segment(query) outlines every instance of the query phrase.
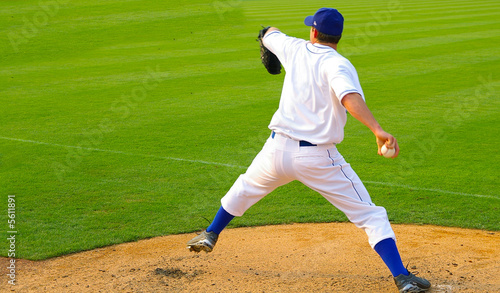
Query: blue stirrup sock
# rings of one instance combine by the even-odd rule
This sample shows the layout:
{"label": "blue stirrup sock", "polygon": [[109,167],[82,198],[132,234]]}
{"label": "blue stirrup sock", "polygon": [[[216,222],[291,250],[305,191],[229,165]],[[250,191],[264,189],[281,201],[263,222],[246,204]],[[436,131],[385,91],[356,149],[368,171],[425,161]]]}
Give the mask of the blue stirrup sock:
{"label": "blue stirrup sock", "polygon": [[230,214],[221,206],[216,215],[214,219],[210,225],[206,230],[207,232],[211,232],[212,231],[217,234],[220,234],[223,229],[227,226],[234,217],[234,216]]}
{"label": "blue stirrup sock", "polygon": [[391,272],[391,274],[395,277],[401,274],[405,275],[409,274],[407,270],[404,266],[401,259],[400,255],[395,242],[393,238],[388,238],[381,241],[375,245],[374,249],[380,256],[384,262]]}

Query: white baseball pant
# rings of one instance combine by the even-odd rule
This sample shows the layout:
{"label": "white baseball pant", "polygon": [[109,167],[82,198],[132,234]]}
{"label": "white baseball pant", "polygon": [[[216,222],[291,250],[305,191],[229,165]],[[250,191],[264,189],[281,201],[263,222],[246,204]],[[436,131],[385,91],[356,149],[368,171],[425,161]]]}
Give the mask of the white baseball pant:
{"label": "white baseball pant", "polygon": [[318,192],[332,204],[346,215],[350,221],[367,233],[369,242],[372,248],[380,241],[389,238],[395,239],[395,235],[390,225],[385,208],[374,205],[367,191],[358,176],[337,150],[334,144],[311,146],[300,146],[298,141],[277,133],[267,140],[263,148],[255,158],[245,173],[239,176],[231,188],[221,200],[221,204],[226,211],[234,216],[242,216],[249,208],[275,189],[294,180],[298,180],[310,188]]}

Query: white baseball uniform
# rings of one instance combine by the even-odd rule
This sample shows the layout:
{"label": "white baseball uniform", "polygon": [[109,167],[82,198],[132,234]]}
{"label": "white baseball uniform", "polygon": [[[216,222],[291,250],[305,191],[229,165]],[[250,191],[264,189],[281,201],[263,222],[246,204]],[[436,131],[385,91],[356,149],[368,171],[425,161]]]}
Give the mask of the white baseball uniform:
{"label": "white baseball uniform", "polygon": [[366,189],[357,175],[337,150],[335,145],[341,142],[344,136],[344,128],[347,118],[346,111],[341,102],[346,94],[357,93],[364,97],[356,71],[350,62],[330,47],[296,38],[290,37],[278,31],[272,31],[263,38],[265,46],[279,58],[286,72],[279,107],[269,124],[272,134],[245,173],[240,175],[229,191],[221,200],[222,206],[226,211],[235,216],[240,216],[255,203],[281,185],[297,180],[324,196],[329,202],[346,214],[349,220],[366,231],[372,248],[381,240],[395,237],[384,208],[374,205]]}

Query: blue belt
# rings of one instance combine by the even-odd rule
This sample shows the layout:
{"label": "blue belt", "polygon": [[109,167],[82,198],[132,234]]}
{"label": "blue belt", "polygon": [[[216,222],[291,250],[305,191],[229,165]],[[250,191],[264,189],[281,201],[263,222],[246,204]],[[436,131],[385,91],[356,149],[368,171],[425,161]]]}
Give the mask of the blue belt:
{"label": "blue belt", "polygon": [[[307,141],[302,140],[300,141],[299,142],[299,146],[303,147],[312,146],[318,146],[315,144],[313,144]],[[274,139],[276,133],[273,130],[272,133],[272,138]]]}

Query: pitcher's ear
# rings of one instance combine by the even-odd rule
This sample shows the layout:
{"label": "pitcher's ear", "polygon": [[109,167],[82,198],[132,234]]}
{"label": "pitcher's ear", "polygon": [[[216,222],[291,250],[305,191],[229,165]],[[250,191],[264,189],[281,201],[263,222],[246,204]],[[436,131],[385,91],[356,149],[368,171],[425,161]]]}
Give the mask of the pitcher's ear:
{"label": "pitcher's ear", "polygon": [[313,32],[313,37],[316,38],[317,38],[318,32],[319,31],[314,28],[315,27],[311,27],[311,28]]}

